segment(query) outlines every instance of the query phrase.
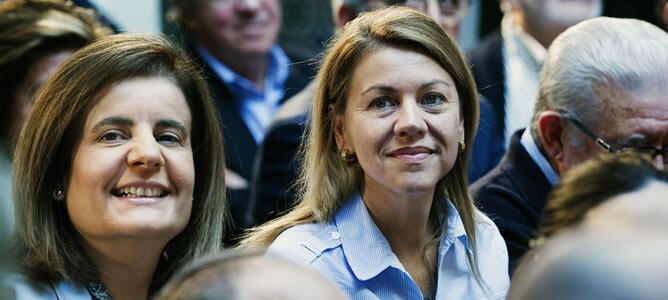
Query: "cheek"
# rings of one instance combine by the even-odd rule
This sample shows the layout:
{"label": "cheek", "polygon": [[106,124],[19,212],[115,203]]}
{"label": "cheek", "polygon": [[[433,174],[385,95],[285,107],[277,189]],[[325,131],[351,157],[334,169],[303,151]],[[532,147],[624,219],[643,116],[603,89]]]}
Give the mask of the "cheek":
{"label": "cheek", "polygon": [[169,167],[169,176],[180,192],[186,193],[186,196],[191,197],[193,193],[196,178],[195,177],[195,170],[192,152],[188,151],[182,153],[178,153],[171,156]]}

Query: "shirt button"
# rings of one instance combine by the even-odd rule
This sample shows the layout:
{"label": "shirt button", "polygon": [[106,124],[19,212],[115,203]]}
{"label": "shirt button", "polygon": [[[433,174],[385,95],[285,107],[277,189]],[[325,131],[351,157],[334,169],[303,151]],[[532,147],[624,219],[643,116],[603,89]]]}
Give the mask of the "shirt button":
{"label": "shirt button", "polygon": [[331,231],[330,237],[335,240],[339,240],[341,236],[339,232],[333,231],[332,233]]}

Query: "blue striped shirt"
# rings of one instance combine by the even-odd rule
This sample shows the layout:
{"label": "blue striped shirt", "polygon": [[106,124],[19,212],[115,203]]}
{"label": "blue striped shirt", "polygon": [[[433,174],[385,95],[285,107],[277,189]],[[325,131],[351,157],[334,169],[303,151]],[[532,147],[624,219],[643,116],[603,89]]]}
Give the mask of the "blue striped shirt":
{"label": "blue striped shirt", "polygon": [[[308,265],[318,270],[335,283],[352,299],[424,299],[425,297],[392,250],[387,240],[372,219],[360,195],[356,194],[345,202],[331,222],[324,224],[319,223],[299,225],[284,231],[268,249],[268,254],[283,257],[304,265]],[[477,211],[476,235],[479,269],[489,291],[485,294],[468,268],[466,253],[470,251],[462,222],[454,206],[450,202],[446,228],[443,232],[439,247],[435,299],[503,299],[509,286],[507,249],[504,242],[493,222]]]}

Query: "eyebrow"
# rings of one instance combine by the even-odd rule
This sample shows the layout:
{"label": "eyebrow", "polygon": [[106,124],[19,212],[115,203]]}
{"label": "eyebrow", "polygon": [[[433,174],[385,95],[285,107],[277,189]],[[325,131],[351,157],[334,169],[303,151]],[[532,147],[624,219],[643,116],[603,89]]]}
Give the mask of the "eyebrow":
{"label": "eyebrow", "polygon": [[[383,91],[392,92],[396,90],[393,87],[385,85],[379,84],[370,87],[365,90],[360,94],[364,95],[366,93],[377,89]],[[438,79],[422,84],[419,88],[420,90],[438,84],[442,84],[447,86],[451,88],[453,87],[451,84],[443,80]]]}
{"label": "eyebrow", "polygon": [[[134,121],[128,118],[116,116],[110,117],[104,119],[99,122],[93,127],[93,131],[97,131],[102,127],[112,125],[117,125],[130,127],[130,126],[134,125]],[[174,128],[184,133],[188,132],[183,124],[177,121],[169,119],[159,119],[155,124],[156,127],[167,128]]]}
{"label": "eyebrow", "polygon": [[182,132],[183,133],[188,133],[185,126],[181,123],[177,121],[169,119],[161,119],[156,122],[156,127],[167,128],[174,128]]}
{"label": "eyebrow", "polygon": [[132,126],[135,122],[130,119],[122,117],[115,116],[113,117],[109,117],[105,118],[99,122],[93,127],[93,131],[97,131],[104,126],[113,125]]}

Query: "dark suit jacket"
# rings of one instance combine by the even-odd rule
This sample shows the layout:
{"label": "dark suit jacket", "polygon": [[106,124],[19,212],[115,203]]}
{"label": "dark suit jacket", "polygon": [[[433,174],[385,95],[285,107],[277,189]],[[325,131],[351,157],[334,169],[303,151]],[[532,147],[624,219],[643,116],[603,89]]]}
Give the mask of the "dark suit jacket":
{"label": "dark suit jacket", "polygon": [[504,64],[502,54],[502,48],[503,40],[500,31],[497,31],[484,38],[480,43],[469,55],[472,71],[480,94],[484,95],[489,100],[499,125],[497,129],[503,137],[505,125],[505,75]]}
{"label": "dark suit jacket", "polygon": [[[255,177],[251,185],[251,206],[248,218],[250,224],[261,224],[280,215],[292,207],[296,199],[296,191],[291,187],[298,175],[298,169],[300,162],[297,156],[297,152],[306,126],[308,110],[315,96],[315,85],[313,81],[301,92],[284,104],[269,128],[263,144],[256,161]],[[469,164],[469,182],[473,181],[484,174],[498,164],[505,150],[503,146],[503,135],[496,134],[496,121],[489,103],[481,96],[480,101],[480,123],[477,135],[474,140],[472,158]]]}
{"label": "dark suit jacket", "polygon": [[[226,85],[196,52],[191,46],[191,55],[196,63],[203,69],[211,93],[217,106],[222,123],[225,153],[226,167],[251,183],[253,166],[258,146],[250,131],[247,127],[239,111],[239,107]],[[247,212],[250,193],[249,189],[233,190],[228,190],[228,203],[232,218],[232,228],[226,237],[226,244],[231,245],[233,239],[237,237],[247,225],[245,221]],[[308,82],[308,78],[301,66],[291,63],[289,76],[285,84],[285,93],[281,103],[290,98],[304,87]]]}
{"label": "dark suit jacket", "polygon": [[497,225],[506,243],[508,250],[511,274],[529,247],[529,240],[535,237],[535,232],[540,222],[547,195],[552,187],[545,176],[521,144],[520,139],[523,130],[519,130],[513,134],[508,152],[499,165],[480,179],[470,187],[470,192],[479,209],[486,213]]}

